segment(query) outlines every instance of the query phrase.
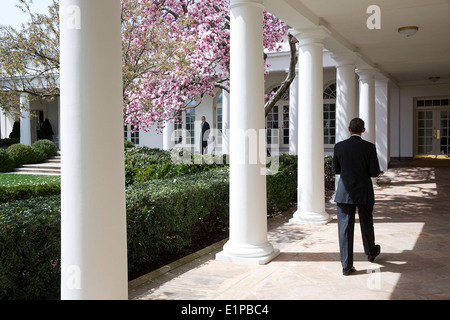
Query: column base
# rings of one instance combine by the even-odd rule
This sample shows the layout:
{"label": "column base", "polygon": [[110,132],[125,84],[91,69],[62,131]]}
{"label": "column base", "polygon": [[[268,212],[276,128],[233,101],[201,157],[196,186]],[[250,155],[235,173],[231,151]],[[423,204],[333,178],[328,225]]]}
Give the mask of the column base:
{"label": "column base", "polygon": [[324,225],[332,221],[332,217],[327,213],[325,212],[321,213],[311,212],[301,211],[303,212],[297,211],[289,221],[289,223],[298,224],[320,225]]}
{"label": "column base", "polygon": [[268,263],[280,254],[280,249],[274,248],[269,242],[265,245],[261,246],[243,245],[233,245],[228,241],[224,246],[224,250],[216,254],[216,260],[221,261],[259,265],[263,265]]}

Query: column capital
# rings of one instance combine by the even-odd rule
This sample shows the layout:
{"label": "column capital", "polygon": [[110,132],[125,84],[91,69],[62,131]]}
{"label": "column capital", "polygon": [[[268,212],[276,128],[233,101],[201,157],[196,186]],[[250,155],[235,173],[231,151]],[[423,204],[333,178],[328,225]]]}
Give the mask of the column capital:
{"label": "column capital", "polygon": [[264,9],[265,7],[263,4],[262,0],[232,0],[230,1],[229,10],[232,10],[233,8],[245,6],[253,6],[258,7]]}
{"label": "column capital", "polygon": [[375,80],[375,86],[387,86],[389,83],[390,79],[385,77],[382,77],[378,78],[378,76]]}
{"label": "column capital", "polygon": [[374,68],[369,68],[365,69],[356,69],[356,72],[361,80],[374,80],[377,72],[378,71]]}
{"label": "column capital", "polygon": [[356,63],[356,54],[353,52],[340,52],[336,53],[332,53],[331,57],[337,64],[337,68],[338,67],[345,65],[355,65]]}
{"label": "column capital", "polygon": [[324,39],[328,37],[331,33],[328,29],[323,26],[318,26],[320,27],[301,29],[290,29],[289,31],[293,36],[297,38],[298,41],[300,46],[304,45],[313,44],[322,44]]}

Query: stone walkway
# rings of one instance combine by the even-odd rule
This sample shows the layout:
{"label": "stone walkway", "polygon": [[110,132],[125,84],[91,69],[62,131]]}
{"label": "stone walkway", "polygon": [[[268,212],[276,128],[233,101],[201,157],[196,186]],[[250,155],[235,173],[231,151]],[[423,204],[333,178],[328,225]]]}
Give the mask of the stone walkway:
{"label": "stone walkway", "polygon": [[285,300],[310,299],[332,300],[336,299],[383,300],[450,299],[450,167],[405,167],[390,168],[379,180],[379,186],[376,190],[376,203],[374,215],[376,242],[380,244],[382,252],[373,263],[368,262],[363,250],[359,226],[355,226],[355,265],[357,272],[350,276],[343,276],[339,258],[335,204],[327,203],[327,210],[335,219],[325,226],[312,226],[288,224],[291,214],[271,220],[269,224],[269,239],[273,245],[281,250],[280,256],[263,266],[230,263],[214,260],[215,254],[221,250],[223,242],[196,254],[149,274],[130,283],[129,300]]}

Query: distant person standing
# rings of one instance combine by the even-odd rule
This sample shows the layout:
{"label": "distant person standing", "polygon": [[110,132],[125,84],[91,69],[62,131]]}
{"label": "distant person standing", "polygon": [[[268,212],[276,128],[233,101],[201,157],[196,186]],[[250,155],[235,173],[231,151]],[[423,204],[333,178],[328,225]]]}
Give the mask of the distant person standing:
{"label": "distant person standing", "polygon": [[340,177],[335,195],[335,201],[337,205],[338,231],[339,235],[340,257],[344,275],[348,275],[356,271],[353,265],[353,253],[354,233],[355,213],[357,208],[360,222],[364,251],[369,261],[373,262],[376,256],[380,255],[380,246],[375,244],[375,238],[373,222],[373,210],[375,199],[371,177],[377,177],[380,173],[380,168],[375,145],[362,139],[361,135],[365,130],[365,125],[363,120],[358,117],[350,121],[349,129],[351,137],[344,141],[340,142],[335,145],[332,165],[334,173],[340,175]]}
{"label": "distant person standing", "polygon": [[202,119],[201,128],[201,154],[203,155],[207,150],[208,142],[210,131],[210,126],[208,122],[206,122],[206,120],[205,116],[202,116],[201,121]]}

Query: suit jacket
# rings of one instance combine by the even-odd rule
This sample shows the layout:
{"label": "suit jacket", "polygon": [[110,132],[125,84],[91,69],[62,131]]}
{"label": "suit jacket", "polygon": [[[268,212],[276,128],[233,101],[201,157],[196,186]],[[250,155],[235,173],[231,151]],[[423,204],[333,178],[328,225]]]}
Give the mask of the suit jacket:
{"label": "suit jacket", "polygon": [[205,121],[202,126],[201,131],[202,131],[201,136],[202,142],[206,142],[208,140],[210,131],[210,127],[209,123]]}
{"label": "suit jacket", "polygon": [[337,189],[335,193],[335,202],[339,203],[356,204],[374,204],[375,200],[371,177],[377,177],[380,173],[380,169],[375,145],[365,140],[358,136],[352,136],[344,141],[337,143],[334,148],[334,154],[332,164],[333,172],[340,175]]}

